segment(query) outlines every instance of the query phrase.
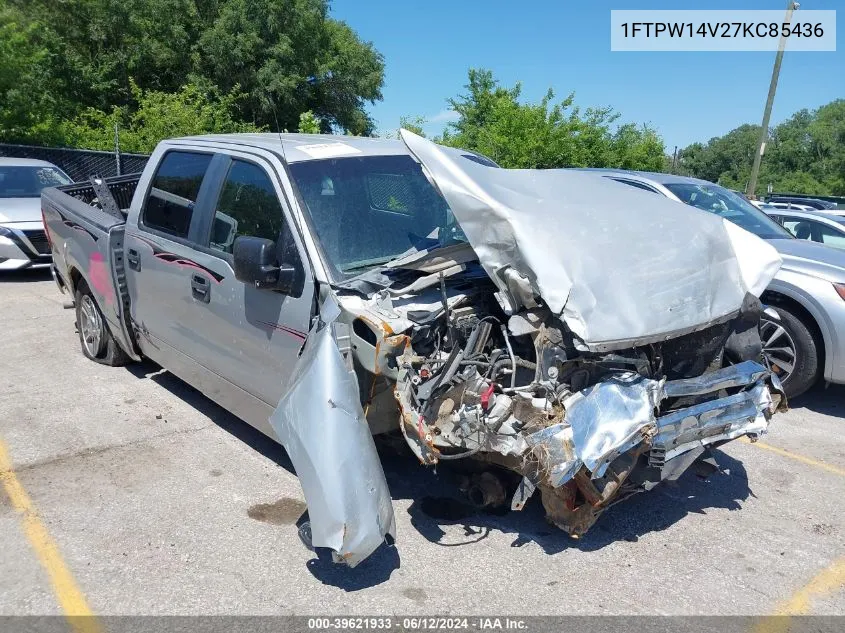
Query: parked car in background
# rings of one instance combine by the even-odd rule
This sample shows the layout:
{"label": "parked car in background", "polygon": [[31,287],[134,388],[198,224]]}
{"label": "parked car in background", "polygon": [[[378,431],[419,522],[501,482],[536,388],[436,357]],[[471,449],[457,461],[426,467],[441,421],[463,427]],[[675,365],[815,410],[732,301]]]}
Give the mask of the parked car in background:
{"label": "parked car in background", "polygon": [[803,211],[815,211],[816,208],[808,205],[792,202],[787,202],[777,201],[775,202],[766,202],[761,205],[754,205],[763,210],[770,209],[779,209]]}
{"label": "parked car in background", "polygon": [[41,191],[47,187],[65,185],[73,182],[61,169],[46,161],[28,159],[0,157],[0,270],[18,269],[49,264],[51,260],[50,247],[46,237],[41,211]]}
{"label": "parked car in background", "polygon": [[771,204],[776,203],[783,203],[807,207],[818,210],[832,210],[837,208],[837,205],[833,202],[821,199],[813,198],[808,198],[793,196],[774,195],[767,198],[766,202]]}
{"label": "parked car in background", "polygon": [[779,321],[763,317],[762,332],[766,357],[773,371],[779,375],[788,396],[794,397],[806,391],[820,378],[833,383],[845,383],[845,251],[805,240],[800,240],[756,207],[727,189],[704,180],[668,174],[607,169],[587,169],[613,180],[693,206],[727,219],[766,240],[777,249],[783,260],[783,266],[761,297],[766,304],[774,307],[780,316]]}
{"label": "parked car in background", "polygon": [[836,248],[845,249],[845,217],[819,212],[793,211],[768,208],[763,208],[766,213],[799,239],[812,241]]}

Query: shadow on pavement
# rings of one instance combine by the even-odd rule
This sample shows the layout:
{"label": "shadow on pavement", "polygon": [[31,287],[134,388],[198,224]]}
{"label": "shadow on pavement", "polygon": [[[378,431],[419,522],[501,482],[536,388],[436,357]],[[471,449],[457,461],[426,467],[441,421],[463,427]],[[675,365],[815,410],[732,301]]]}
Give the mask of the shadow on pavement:
{"label": "shadow on pavement", "polygon": [[[412,526],[429,542],[445,547],[470,546],[486,538],[494,531],[514,535],[511,547],[521,547],[534,542],[550,555],[572,548],[593,552],[617,541],[636,541],[645,534],[666,529],[691,513],[706,514],[709,509],[738,510],[741,502],[751,495],[745,470],[741,462],[720,451],[715,452],[721,470],[705,481],[689,471],[676,482],[667,482],[650,491],[635,496],[611,508],[603,514],[589,532],[580,539],[573,539],[547,521],[537,492],[521,512],[495,512],[475,509],[458,490],[458,483],[468,470],[459,462],[439,464],[436,469],[421,467],[399,437],[379,436],[377,444],[392,498],[411,500],[408,510]],[[126,367],[137,377],[152,380],[192,406],[220,427],[294,475],[293,467],[283,448],[153,362],[146,361]],[[383,546],[353,570],[333,562],[330,555],[321,551],[307,563],[308,571],[322,583],[353,592],[385,582],[401,564],[398,547]],[[297,523],[301,524],[307,515],[303,515]]]}
{"label": "shadow on pavement", "polygon": [[310,559],[306,564],[308,571],[318,580],[324,584],[340,588],[348,592],[356,591],[375,586],[387,581],[395,570],[401,566],[398,547],[383,545],[369,557],[354,568],[349,568],[344,565],[333,562],[329,552],[321,552],[317,558]]}
{"label": "shadow on pavement", "polygon": [[19,270],[5,271],[0,271],[0,283],[31,283],[50,280],[52,279],[49,267],[41,267],[37,268],[31,268]]}
{"label": "shadow on pavement", "polygon": [[802,395],[790,400],[789,404],[792,409],[804,408],[817,413],[837,417],[845,417],[845,385],[835,385],[833,384],[827,385],[823,382],[818,384]]}
{"label": "shadow on pavement", "polygon": [[740,509],[740,503],[752,494],[748,486],[747,475],[742,463],[721,452],[715,452],[721,470],[705,481],[689,471],[677,482],[666,482],[649,492],[639,494],[612,507],[602,515],[588,533],[579,539],[574,539],[546,521],[539,493],[535,494],[521,512],[502,512],[479,510],[468,504],[449,480],[461,476],[450,472],[451,465],[439,464],[437,476],[430,470],[417,467],[415,461],[409,460],[393,468],[389,460],[383,459],[393,499],[404,498],[413,500],[409,509],[412,525],[430,542],[446,547],[469,546],[485,538],[493,531],[514,535],[513,548],[535,543],[547,554],[555,554],[569,548],[590,551],[598,550],[615,541],[635,541],[644,534],[665,529],[681,520],[689,513],[705,514],[708,509]]}
{"label": "shadow on pavement", "polygon": [[132,363],[125,367],[138,378],[151,380],[186,402],[221,428],[289,472],[295,474],[293,466],[284,450],[280,445],[215,403],[203,394],[152,361],[146,359],[140,363]]}

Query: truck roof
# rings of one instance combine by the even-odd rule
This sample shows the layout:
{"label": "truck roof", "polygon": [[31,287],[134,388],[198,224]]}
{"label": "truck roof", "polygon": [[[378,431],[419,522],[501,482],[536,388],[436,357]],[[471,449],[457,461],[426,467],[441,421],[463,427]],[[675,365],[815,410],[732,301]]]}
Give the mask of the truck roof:
{"label": "truck roof", "polygon": [[[382,156],[409,155],[409,150],[401,139],[336,135],[288,133],[241,133],[239,134],[215,134],[184,137],[168,140],[173,142],[207,143],[212,146],[229,145],[264,149],[272,152],[281,157],[289,164],[321,159],[360,156]],[[441,145],[442,151],[455,156],[461,156],[490,167],[499,167],[496,163],[489,158],[477,152]]]}
{"label": "truck roof", "polygon": [[288,164],[324,158],[336,158],[358,155],[372,156],[408,154],[408,150],[402,141],[397,139],[316,134],[282,133],[240,133],[238,134],[214,134],[177,138],[172,141],[188,141],[218,145],[229,144],[266,149],[282,155]]}

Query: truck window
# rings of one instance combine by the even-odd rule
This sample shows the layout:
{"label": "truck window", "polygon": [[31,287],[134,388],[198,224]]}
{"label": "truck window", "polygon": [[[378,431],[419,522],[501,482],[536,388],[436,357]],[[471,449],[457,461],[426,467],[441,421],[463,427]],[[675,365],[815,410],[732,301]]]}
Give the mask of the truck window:
{"label": "truck window", "polygon": [[210,248],[231,254],[234,241],[239,236],[250,236],[277,240],[281,231],[283,219],[283,212],[277,193],[269,176],[262,168],[254,164],[239,160],[233,160],[219,197],[211,230]]}
{"label": "truck window", "polygon": [[211,154],[176,151],[166,153],[156,172],[143,210],[142,221],[144,226],[181,238],[187,239],[195,203],[204,177],[212,158]]}
{"label": "truck window", "polygon": [[446,240],[465,239],[457,230],[449,231],[455,224],[448,205],[424,175],[421,167],[409,155],[386,155],[319,159],[296,162],[289,165],[293,180],[301,195],[315,232],[331,265],[340,276],[353,276],[391,260],[433,235]]}

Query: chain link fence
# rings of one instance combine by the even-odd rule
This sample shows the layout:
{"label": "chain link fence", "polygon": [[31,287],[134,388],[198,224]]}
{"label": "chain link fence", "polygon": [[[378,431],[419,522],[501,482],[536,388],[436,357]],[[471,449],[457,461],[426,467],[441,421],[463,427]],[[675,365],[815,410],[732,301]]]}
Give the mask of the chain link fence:
{"label": "chain link fence", "polygon": [[149,157],[148,155],[101,151],[64,148],[32,146],[0,143],[0,157],[26,158],[44,160],[54,164],[63,170],[75,181],[84,181],[94,176],[105,178],[118,175],[134,173],[142,171]]}

